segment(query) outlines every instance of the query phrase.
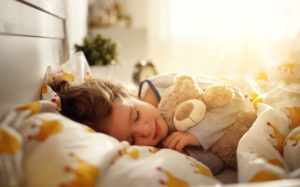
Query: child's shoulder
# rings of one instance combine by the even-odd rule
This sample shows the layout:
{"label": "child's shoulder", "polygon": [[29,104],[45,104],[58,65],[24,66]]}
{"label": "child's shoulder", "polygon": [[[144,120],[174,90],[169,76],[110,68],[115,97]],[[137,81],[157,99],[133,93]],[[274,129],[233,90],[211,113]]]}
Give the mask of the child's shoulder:
{"label": "child's shoulder", "polygon": [[201,75],[196,75],[177,73],[165,73],[167,74],[162,74],[153,76],[148,79],[155,87],[160,93],[174,84],[178,76],[187,76],[191,77],[195,80],[196,84],[202,88],[206,88],[206,87],[211,85],[217,82],[219,82],[218,79],[215,78],[211,76]]}
{"label": "child's shoulder", "polygon": [[180,75],[177,73],[169,73],[165,74],[162,74],[153,76],[148,79],[156,86],[159,87],[168,87],[172,84],[173,84],[176,77],[176,76]]}

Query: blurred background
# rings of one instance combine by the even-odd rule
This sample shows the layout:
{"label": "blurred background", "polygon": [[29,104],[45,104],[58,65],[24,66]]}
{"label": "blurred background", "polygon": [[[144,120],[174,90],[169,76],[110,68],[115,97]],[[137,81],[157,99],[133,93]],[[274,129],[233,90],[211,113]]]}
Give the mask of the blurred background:
{"label": "blurred background", "polygon": [[100,68],[93,68],[96,76],[119,80],[129,84],[133,83],[132,77],[138,67],[140,72],[142,66],[150,62],[151,68],[144,72],[143,78],[154,73],[166,73],[173,72],[195,74],[224,75],[229,74],[247,74],[259,66],[271,66],[275,63],[290,58],[300,58],[300,1],[296,0],[88,0],[67,0],[67,30],[70,55],[76,52],[74,45],[83,45],[84,38],[99,35],[110,38],[118,43],[118,56],[120,63],[105,66],[105,70],[95,70]]}

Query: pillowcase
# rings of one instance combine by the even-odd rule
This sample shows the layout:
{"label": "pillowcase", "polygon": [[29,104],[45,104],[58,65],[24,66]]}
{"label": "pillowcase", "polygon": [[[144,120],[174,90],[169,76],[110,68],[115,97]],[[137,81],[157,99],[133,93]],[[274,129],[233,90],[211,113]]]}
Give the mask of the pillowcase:
{"label": "pillowcase", "polygon": [[0,150],[1,176],[6,176],[7,178],[1,178],[1,186],[66,186],[77,183],[80,186],[95,186],[97,179],[101,169],[107,167],[122,146],[120,142],[109,136],[101,133],[97,133],[88,127],[84,125],[74,122],[56,112],[56,105],[48,101],[38,101],[22,106],[9,113],[1,123],[0,130],[1,134]]}
{"label": "pillowcase", "polygon": [[51,102],[55,104],[56,106],[56,110],[59,111],[61,110],[61,102],[59,97],[52,89],[48,84],[56,80],[64,80],[68,81],[71,85],[76,85],[84,83],[85,81],[93,78],[90,68],[83,53],[84,52],[77,52],[72,58],[66,62],[60,65],[53,66],[49,66],[46,71],[41,91],[41,95],[43,100],[46,100]]}
{"label": "pillowcase", "polygon": [[84,55],[83,52],[77,52],[77,53],[64,63],[60,65],[50,66],[48,67],[45,75],[44,82],[45,83],[53,82],[55,80],[65,80],[74,85],[80,84],[84,82],[89,79],[93,78],[90,68]]}

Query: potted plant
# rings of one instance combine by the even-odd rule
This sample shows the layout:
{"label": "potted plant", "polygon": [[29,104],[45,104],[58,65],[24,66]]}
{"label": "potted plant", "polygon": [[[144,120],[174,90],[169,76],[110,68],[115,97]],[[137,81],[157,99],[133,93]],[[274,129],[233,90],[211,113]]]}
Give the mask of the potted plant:
{"label": "potted plant", "polygon": [[118,48],[119,50],[119,43],[110,39],[111,38],[105,38],[100,34],[96,34],[98,35],[90,35],[84,38],[82,45],[76,44],[75,45],[75,49],[78,53],[78,51],[82,51],[84,54],[89,64],[94,77],[96,78],[100,78],[111,79],[113,76],[113,70],[115,69],[113,65],[120,64],[119,55]]}
{"label": "potted plant", "polygon": [[98,34],[94,36],[88,36],[84,38],[83,43],[82,45],[76,44],[75,45],[75,49],[78,53],[78,51],[82,51],[84,54],[90,66],[99,65],[104,66],[117,64],[120,63],[118,49],[119,49],[119,45],[117,42],[113,41],[109,38],[105,38],[100,34]]}

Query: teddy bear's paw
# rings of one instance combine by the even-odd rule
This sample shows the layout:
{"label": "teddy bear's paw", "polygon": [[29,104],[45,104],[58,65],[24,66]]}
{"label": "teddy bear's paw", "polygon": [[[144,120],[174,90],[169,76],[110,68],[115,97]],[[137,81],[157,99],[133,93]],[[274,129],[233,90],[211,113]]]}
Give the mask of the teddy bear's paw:
{"label": "teddy bear's paw", "polygon": [[203,119],[206,113],[206,105],[201,100],[195,99],[191,99],[181,103],[176,107],[175,112],[174,119],[173,119],[175,127],[178,131],[185,131],[197,124]]}
{"label": "teddy bear's paw", "polygon": [[217,84],[219,85],[213,85],[206,88],[204,94],[204,100],[206,104],[208,109],[212,109],[214,108],[221,107],[231,102],[235,95],[233,89],[225,85]]}

